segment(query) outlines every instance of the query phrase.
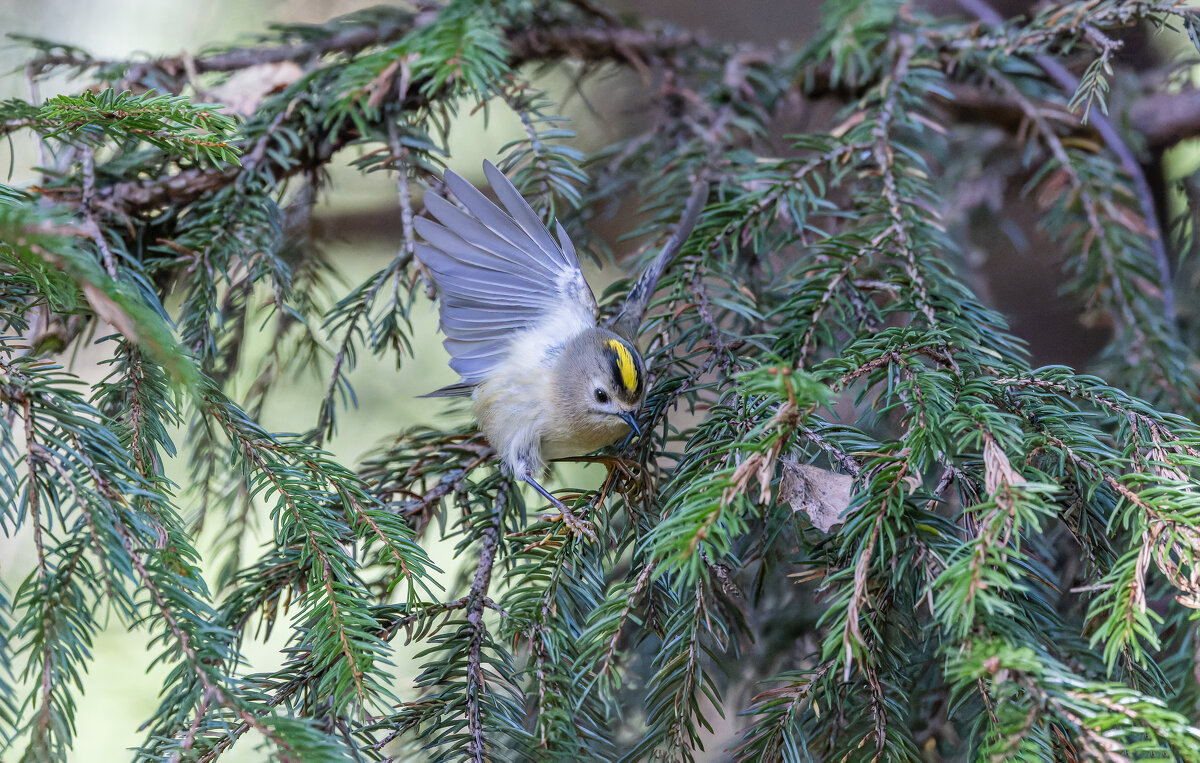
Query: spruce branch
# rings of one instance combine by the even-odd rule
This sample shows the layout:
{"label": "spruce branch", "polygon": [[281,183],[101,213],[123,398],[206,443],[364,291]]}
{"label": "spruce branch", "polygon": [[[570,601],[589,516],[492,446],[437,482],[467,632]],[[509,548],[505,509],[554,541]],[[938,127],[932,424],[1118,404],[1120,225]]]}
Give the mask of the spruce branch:
{"label": "spruce branch", "polygon": [[913,202],[902,198],[898,189],[897,172],[890,134],[891,126],[898,108],[898,99],[912,59],[914,41],[906,37],[901,37],[876,116],[876,125],[872,131],[875,141],[872,150],[882,183],[883,199],[888,217],[888,225],[867,243],[869,248],[878,249],[894,246],[906,263],[906,272],[914,292],[915,306],[934,327],[937,323],[937,318],[931,305],[915,246],[911,240],[910,219],[903,207]]}

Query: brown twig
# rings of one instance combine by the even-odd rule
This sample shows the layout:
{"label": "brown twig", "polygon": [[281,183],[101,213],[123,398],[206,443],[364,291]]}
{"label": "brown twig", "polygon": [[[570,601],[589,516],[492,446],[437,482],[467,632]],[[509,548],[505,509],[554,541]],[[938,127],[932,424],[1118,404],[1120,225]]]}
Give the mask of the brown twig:
{"label": "brown twig", "polygon": [[685,204],[681,219],[653,262],[645,269],[629,292],[621,311],[609,322],[614,331],[632,336],[636,334],[652,295],[663,272],[676,257],[695,227],[710,191],[708,179],[702,175],[694,180],[690,194]]}
{"label": "brown twig", "polygon": [[595,671],[596,678],[602,678],[614,664],[619,641],[625,625],[629,620],[642,595],[647,589],[656,566],[652,564],[646,564],[636,580],[633,588],[626,597],[626,604],[617,620],[617,625],[608,641],[603,657],[598,662]]}

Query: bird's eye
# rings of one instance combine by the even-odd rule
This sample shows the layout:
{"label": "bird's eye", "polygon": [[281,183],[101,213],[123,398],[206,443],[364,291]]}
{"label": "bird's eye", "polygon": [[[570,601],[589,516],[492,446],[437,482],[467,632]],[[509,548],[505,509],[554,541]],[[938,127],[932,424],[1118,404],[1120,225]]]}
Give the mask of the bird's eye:
{"label": "bird's eye", "polygon": [[604,404],[609,403],[609,396],[604,390],[600,388],[596,388],[594,391],[594,396],[597,402]]}

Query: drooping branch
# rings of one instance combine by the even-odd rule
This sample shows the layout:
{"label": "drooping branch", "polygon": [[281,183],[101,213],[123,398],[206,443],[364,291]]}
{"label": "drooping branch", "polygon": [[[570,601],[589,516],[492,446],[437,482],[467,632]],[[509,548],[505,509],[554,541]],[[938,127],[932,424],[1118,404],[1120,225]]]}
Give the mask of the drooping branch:
{"label": "drooping branch", "polygon": [[[1164,311],[1169,320],[1174,320],[1175,308],[1169,261],[1165,246],[1165,239],[1155,207],[1154,196],[1141,165],[1129,147],[1108,118],[1094,109],[1089,117],[1096,130],[1109,149],[1117,158],[1121,168],[1130,179],[1146,225],[1149,230],[1148,242],[1150,251],[1157,267]],[[1036,63],[1057,86],[1069,93],[1076,91],[1080,81],[1058,60],[1047,54],[1040,54],[1033,57]],[[993,25],[1002,25],[1004,19],[984,0],[959,0],[960,5],[986,23]]]}

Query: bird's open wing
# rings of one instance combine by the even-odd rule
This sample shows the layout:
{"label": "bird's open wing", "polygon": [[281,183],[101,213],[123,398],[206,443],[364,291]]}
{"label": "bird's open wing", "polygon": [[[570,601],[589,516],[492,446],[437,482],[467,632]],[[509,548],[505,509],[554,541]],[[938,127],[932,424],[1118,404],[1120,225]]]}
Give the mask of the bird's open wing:
{"label": "bird's open wing", "polygon": [[596,301],[581,271],[574,248],[561,224],[557,226],[558,242],[504,174],[490,162],[484,162],[484,172],[504,209],[497,206],[467,181],[449,170],[445,174],[446,184],[462,204],[466,212],[435,194],[427,192],[424,205],[438,222],[419,217],[414,224],[424,242],[417,244],[416,255],[431,273],[440,293],[440,326],[446,337],[444,344],[451,356],[450,366],[462,377],[462,385],[471,386],[486,378],[517,337],[545,336],[547,350],[597,323]]}

